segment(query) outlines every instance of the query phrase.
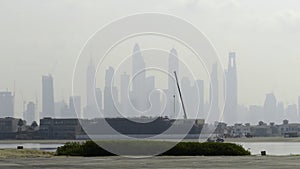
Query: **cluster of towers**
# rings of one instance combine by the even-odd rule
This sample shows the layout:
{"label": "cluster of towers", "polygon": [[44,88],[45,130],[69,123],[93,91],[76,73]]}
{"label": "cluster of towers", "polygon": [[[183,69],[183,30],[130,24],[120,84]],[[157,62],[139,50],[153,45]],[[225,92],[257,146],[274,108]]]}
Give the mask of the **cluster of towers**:
{"label": "cluster of towers", "polygon": [[[83,118],[92,118],[97,117],[96,109],[98,110],[98,114],[108,118],[128,116],[136,117],[145,116],[167,116],[173,118],[182,118],[182,114],[180,114],[181,105],[173,72],[180,73],[178,54],[174,48],[170,50],[168,61],[168,88],[162,90],[167,98],[163,98],[161,93],[156,89],[155,82],[156,78],[146,74],[146,64],[142,55],[139,45],[135,44],[132,55],[132,70],[131,75],[124,71],[120,76],[120,87],[118,88],[115,84],[113,78],[115,72],[112,67],[107,67],[105,75],[105,83],[102,103],[102,94],[101,89],[95,87],[95,67],[91,61],[87,70],[87,105],[83,112]],[[183,93],[183,98],[188,113],[189,112],[196,112],[204,118],[205,107],[210,106],[215,110],[211,111],[219,112],[222,111],[219,106],[218,76],[217,65],[213,65],[211,76],[214,86],[211,86],[214,90],[211,95],[210,99],[214,99],[213,103],[217,105],[209,105],[209,103],[205,103],[204,94],[204,81],[199,79],[195,81],[191,81],[188,77],[183,76],[180,83]],[[226,99],[226,106],[223,120],[234,121],[237,113],[237,78],[235,58],[235,53],[230,53],[228,69],[226,72]],[[164,100],[166,106],[163,108]]]}
{"label": "cluster of towers", "polygon": [[[138,43],[133,47],[132,58],[132,73],[124,72],[120,73],[120,81],[119,86],[115,85],[114,77],[115,71],[113,67],[107,67],[105,74],[105,78],[100,78],[105,80],[105,85],[103,89],[95,87],[96,70],[92,59],[88,66],[86,74],[86,105],[82,110],[81,105],[81,96],[70,96],[68,103],[62,101],[56,102],[54,98],[54,92],[53,77],[49,75],[42,76],[42,93],[41,112],[37,114],[37,100],[28,102],[23,101],[23,118],[29,123],[45,117],[66,118],[86,118],[90,119],[100,117],[112,118],[117,117],[166,116],[173,118],[183,118],[181,103],[178,91],[174,77],[174,70],[180,75],[178,52],[174,49],[170,50],[168,58],[168,66],[167,70],[169,74],[167,78],[158,80],[167,80],[167,89],[157,90],[156,85],[156,79],[154,76],[147,74],[145,61]],[[265,102],[261,105],[251,105],[247,107],[238,104],[238,88],[236,56],[234,52],[229,52],[228,68],[225,70],[224,93],[225,106],[223,110],[220,100],[221,96],[220,83],[218,72],[219,66],[214,63],[211,68],[209,92],[209,97],[207,101],[204,94],[206,90],[204,80],[199,79],[192,81],[187,77],[183,76],[180,82],[180,86],[183,94],[183,98],[187,113],[196,112],[201,116],[191,118],[207,118],[206,113],[217,114],[222,114],[221,118],[215,117],[212,119],[224,121],[229,124],[233,124],[239,122],[245,122],[256,123],[261,120],[267,122],[273,122],[278,123],[285,119],[296,122],[299,122],[300,100],[300,96],[298,99],[298,104],[290,104],[285,106],[283,102],[278,101],[273,93],[266,94]],[[14,92],[6,91],[0,93],[0,118],[7,117],[15,117],[14,111],[14,104],[15,96]]]}

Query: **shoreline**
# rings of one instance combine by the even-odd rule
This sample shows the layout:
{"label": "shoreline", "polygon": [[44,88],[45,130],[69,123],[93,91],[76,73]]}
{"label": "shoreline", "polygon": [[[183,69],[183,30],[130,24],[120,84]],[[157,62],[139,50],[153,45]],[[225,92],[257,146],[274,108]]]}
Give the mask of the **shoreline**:
{"label": "shoreline", "polygon": [[[226,138],[224,139],[226,143],[230,143],[249,142],[300,142],[300,137],[291,138],[277,137],[255,137],[251,138]],[[0,144],[64,144],[68,142],[84,142],[88,140],[0,140]],[[181,141],[185,142],[196,142],[199,140],[197,139],[186,139]],[[167,141],[172,141],[170,140],[164,140]],[[159,140],[157,141],[162,141],[160,140]]]}

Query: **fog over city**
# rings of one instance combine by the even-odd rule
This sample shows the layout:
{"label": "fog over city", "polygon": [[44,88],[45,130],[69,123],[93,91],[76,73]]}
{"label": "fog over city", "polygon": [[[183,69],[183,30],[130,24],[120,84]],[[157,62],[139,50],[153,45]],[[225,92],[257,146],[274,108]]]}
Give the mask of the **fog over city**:
{"label": "fog over city", "polygon": [[[128,111],[121,99],[126,96],[126,92],[122,94],[122,80],[127,81],[135,72],[134,61],[139,70],[144,65],[159,65],[172,74],[174,70],[178,71],[180,84],[184,95],[193,96],[196,86],[204,89],[192,101],[190,96],[185,98],[188,112],[197,112],[202,115],[188,114],[192,118],[205,118],[205,113],[209,108],[210,88],[210,80],[214,80],[214,66],[209,67],[210,73],[202,66],[191,58],[192,54],[177,42],[160,37],[148,36],[130,39],[111,52],[102,67],[98,65],[96,53],[86,53],[86,63],[81,65],[83,70],[82,90],[72,93],[72,79],[77,59],[88,39],[102,27],[119,18],[141,12],[149,11],[168,14],[180,17],[194,25],[208,38],[218,54],[221,64],[215,68],[226,72],[227,86],[223,85],[225,79],[219,79],[218,83],[226,89],[227,93],[224,121],[229,123],[242,122],[256,123],[261,121],[281,123],[285,119],[296,122],[300,122],[298,97],[300,93],[300,81],[297,75],[300,70],[300,2],[293,0],[284,1],[274,0],[272,2],[255,0],[250,1],[226,0],[219,2],[215,0],[173,0],[147,1],[133,0],[124,2],[114,1],[64,1],[43,1],[31,0],[22,2],[3,0],[0,4],[0,16],[1,20],[0,35],[0,76],[1,80],[0,87],[1,92],[9,91],[15,94],[14,117],[22,117],[25,110],[40,112],[46,116],[57,116],[55,108],[67,107],[66,112],[70,112],[80,109],[83,117],[94,117],[89,112],[95,112],[95,107],[91,106],[94,101],[89,101],[89,80],[84,76],[90,72],[96,72],[96,93],[101,93],[101,97],[97,98],[102,107],[100,109],[105,112],[105,104],[110,105],[105,100],[105,84],[112,81],[109,76],[115,71],[116,75],[114,81],[116,88],[115,92],[120,102],[120,108]],[[165,75],[160,75],[150,71],[144,75],[144,85],[132,84],[132,98],[134,93],[157,88],[162,89],[176,90],[176,85],[170,87],[170,79]],[[178,110],[178,100],[172,103],[165,102],[168,114],[162,114],[172,117],[171,111]],[[135,103],[137,108],[143,110],[148,108],[149,104],[138,99]],[[163,96],[153,92],[154,102],[161,105]],[[158,105],[154,106],[155,110],[150,110],[147,115],[158,116],[157,112],[162,108]],[[12,99],[9,93],[5,100],[0,99],[1,105],[7,105],[11,103],[7,98]],[[159,47],[164,50],[146,52],[151,48]],[[192,108],[195,103],[200,105],[200,112]],[[47,93],[52,87],[54,94],[48,93],[45,99],[42,92]],[[120,60],[129,57],[123,62],[122,67],[118,67]],[[42,100],[50,102],[54,101],[51,106],[44,104]],[[151,63],[150,56],[156,56],[155,62]],[[196,74],[194,78],[189,72],[189,68]],[[176,55],[178,62],[169,59]],[[69,102],[81,103],[78,107]],[[61,110],[59,117],[66,117]],[[174,93],[166,96],[172,99]],[[114,87],[106,90],[114,91]],[[69,98],[73,95],[81,97]],[[33,120],[38,120],[36,115]],[[190,80],[192,83],[184,83]],[[222,93],[218,97],[223,98]]]}

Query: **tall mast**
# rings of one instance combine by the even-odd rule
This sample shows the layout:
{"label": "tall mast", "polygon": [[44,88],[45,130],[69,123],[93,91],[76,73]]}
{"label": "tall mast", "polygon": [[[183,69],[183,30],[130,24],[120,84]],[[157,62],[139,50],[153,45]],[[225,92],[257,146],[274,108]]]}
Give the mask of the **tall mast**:
{"label": "tall mast", "polygon": [[177,86],[179,93],[179,94],[181,101],[184,114],[184,119],[187,119],[187,116],[184,104],[181,91],[180,88],[177,76],[176,71],[174,71],[174,73],[176,81]]}

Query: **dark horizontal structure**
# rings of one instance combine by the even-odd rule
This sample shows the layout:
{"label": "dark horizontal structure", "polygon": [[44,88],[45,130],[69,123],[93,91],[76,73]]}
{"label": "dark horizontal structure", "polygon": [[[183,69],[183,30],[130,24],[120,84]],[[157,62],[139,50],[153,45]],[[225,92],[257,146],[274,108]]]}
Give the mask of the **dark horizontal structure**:
{"label": "dark horizontal structure", "polygon": [[25,124],[27,123],[21,119],[7,118],[0,119],[0,139],[25,139],[29,140],[31,139],[74,140],[79,139],[83,140],[99,138],[100,139],[111,139],[115,138],[118,139],[124,136],[131,138],[148,138],[157,136],[157,138],[172,138],[177,139],[186,137],[193,138],[199,137],[205,121],[201,119],[170,119],[166,117],[159,117],[153,118],[143,117],[141,118],[133,118],[129,119],[123,118],[103,118],[87,120],[89,119],[66,119],[44,118],[40,120],[40,125],[38,126],[33,124],[30,126]]}

